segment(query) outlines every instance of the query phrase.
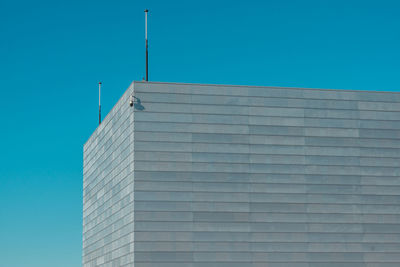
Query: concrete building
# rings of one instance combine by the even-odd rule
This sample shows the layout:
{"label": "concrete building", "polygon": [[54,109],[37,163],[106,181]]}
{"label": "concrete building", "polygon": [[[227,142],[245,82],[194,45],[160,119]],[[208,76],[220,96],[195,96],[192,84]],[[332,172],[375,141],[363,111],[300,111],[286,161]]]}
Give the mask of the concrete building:
{"label": "concrete building", "polygon": [[[84,145],[83,266],[185,267],[348,267],[400,267],[400,93],[289,88],[134,82]],[[131,96],[135,96],[133,107],[129,104]]]}

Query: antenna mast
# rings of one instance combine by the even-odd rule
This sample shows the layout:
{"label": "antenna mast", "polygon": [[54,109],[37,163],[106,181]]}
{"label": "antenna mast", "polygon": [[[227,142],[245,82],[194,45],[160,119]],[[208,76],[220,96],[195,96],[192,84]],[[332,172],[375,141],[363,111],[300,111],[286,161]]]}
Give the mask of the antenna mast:
{"label": "antenna mast", "polygon": [[101,85],[102,83],[100,82],[98,83],[99,87],[99,126],[101,123]]}
{"label": "antenna mast", "polygon": [[146,81],[148,81],[148,46],[147,29],[147,21],[148,9],[145,9],[145,38],[146,54]]}

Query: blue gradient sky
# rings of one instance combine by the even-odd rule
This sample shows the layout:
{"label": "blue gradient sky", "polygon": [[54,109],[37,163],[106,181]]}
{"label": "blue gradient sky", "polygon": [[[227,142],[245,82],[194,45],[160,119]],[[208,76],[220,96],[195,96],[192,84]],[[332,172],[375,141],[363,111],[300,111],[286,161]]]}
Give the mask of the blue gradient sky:
{"label": "blue gradient sky", "polygon": [[103,110],[105,115],[133,80],[141,80],[144,75],[144,9],[149,7],[150,80],[157,81],[305,87],[400,91],[400,1],[320,1],[286,1],[282,0],[264,1],[75,1],[48,1],[0,0],[0,250],[0,267],[72,267],[81,265],[82,146],[97,126],[97,81],[103,81]]}

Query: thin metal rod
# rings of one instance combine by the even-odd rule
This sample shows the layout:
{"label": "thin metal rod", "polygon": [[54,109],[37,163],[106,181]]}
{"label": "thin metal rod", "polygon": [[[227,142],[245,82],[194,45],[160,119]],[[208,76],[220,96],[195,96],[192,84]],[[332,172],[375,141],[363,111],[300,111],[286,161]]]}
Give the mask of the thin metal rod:
{"label": "thin metal rod", "polygon": [[145,12],[145,38],[146,54],[146,79],[144,80],[148,81],[148,45],[147,28],[147,19],[148,11],[147,9],[143,12]]}
{"label": "thin metal rod", "polygon": [[99,126],[101,123],[101,84],[103,83],[99,82],[98,85],[99,83]]}

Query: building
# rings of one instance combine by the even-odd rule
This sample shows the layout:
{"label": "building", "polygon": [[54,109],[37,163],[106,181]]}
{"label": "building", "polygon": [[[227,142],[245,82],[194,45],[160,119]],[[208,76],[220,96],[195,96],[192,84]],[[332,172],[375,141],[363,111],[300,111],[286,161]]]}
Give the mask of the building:
{"label": "building", "polygon": [[186,267],[338,267],[396,267],[400,266],[400,93],[382,92],[309,89],[139,82],[134,81],[84,146],[83,266]]}

